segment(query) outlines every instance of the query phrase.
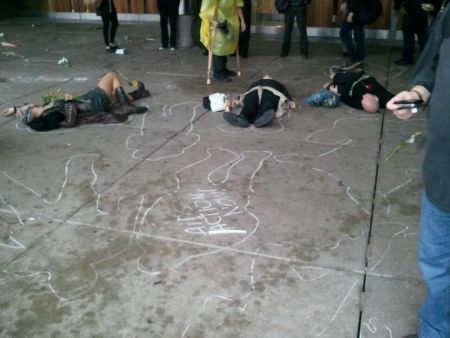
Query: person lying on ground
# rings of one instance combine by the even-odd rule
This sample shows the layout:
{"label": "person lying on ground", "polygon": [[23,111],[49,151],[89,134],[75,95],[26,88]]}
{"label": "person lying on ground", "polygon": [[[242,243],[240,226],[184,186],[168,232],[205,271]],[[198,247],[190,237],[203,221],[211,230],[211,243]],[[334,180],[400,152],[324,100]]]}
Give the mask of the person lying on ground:
{"label": "person lying on ground", "polygon": [[103,76],[100,80],[95,88],[75,98],[67,93],[63,99],[57,99],[45,104],[40,105],[36,104],[26,104],[5,109],[2,115],[7,116],[15,114],[18,119],[27,126],[37,131],[45,131],[62,128],[74,127],[79,124],[94,123],[120,123],[126,121],[129,114],[139,114],[147,112],[147,108],[134,105],[130,102],[151,95],[142,82],[136,81],[136,89],[128,94],[124,90],[122,82],[116,73],[110,72]]}
{"label": "person lying on ground", "polygon": [[347,70],[336,66],[332,66],[329,75],[331,82],[325,83],[324,88],[325,88],[340,96],[340,101],[355,109],[361,109],[369,113],[376,113],[381,109],[386,107],[386,104],[394,95],[381,85],[374,77],[367,74],[361,69]]}
{"label": "person lying on ground", "polygon": [[[275,117],[279,118],[285,113],[288,108],[295,108],[296,104],[289,93],[285,86],[279,82],[273,79],[267,74],[263,78],[257,81],[250,86],[247,92],[232,100],[229,108],[223,114],[224,119],[229,123],[233,125],[245,128],[252,124],[257,128],[263,127],[271,122]],[[230,111],[238,105],[242,106],[239,115]]]}

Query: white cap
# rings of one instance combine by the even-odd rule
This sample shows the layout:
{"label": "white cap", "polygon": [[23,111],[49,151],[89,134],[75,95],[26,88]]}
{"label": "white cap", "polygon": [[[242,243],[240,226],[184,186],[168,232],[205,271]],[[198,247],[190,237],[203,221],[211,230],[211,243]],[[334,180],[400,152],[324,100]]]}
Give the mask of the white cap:
{"label": "white cap", "polygon": [[211,107],[211,111],[215,112],[224,111],[225,108],[226,96],[227,95],[219,93],[215,93],[210,95],[209,94],[209,98]]}

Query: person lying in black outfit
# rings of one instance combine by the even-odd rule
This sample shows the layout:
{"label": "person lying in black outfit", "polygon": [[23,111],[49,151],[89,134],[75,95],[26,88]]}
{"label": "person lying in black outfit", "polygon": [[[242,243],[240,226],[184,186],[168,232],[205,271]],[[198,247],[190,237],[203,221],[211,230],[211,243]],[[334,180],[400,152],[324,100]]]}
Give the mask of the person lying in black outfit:
{"label": "person lying in black outfit", "polygon": [[358,70],[348,71],[339,69],[339,67],[332,67],[330,74],[330,78],[332,81],[327,83],[324,87],[330,90],[340,96],[340,100],[349,106],[356,109],[361,109],[369,113],[376,113],[381,109],[386,107],[386,104],[394,95],[381,85],[374,77],[367,74],[362,70]]}
{"label": "person lying in black outfit", "polygon": [[285,112],[287,108],[295,108],[296,104],[287,90],[281,83],[273,79],[267,74],[263,78],[257,81],[250,86],[247,92],[233,100],[232,106],[243,105],[239,115],[226,110],[223,114],[224,119],[229,123],[233,125],[245,128],[252,124],[259,128],[268,124],[276,117],[281,117]]}

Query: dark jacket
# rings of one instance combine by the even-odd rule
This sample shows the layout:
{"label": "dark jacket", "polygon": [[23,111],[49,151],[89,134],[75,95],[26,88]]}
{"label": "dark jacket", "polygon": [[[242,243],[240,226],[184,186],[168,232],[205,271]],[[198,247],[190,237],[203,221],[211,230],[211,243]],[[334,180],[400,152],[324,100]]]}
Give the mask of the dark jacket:
{"label": "dark jacket", "polygon": [[179,7],[180,3],[180,0],[157,0],[157,7],[160,14],[168,16],[173,16],[178,14]]}
{"label": "dark jacket", "polygon": [[339,73],[334,76],[333,83],[338,86],[338,91],[341,96],[341,101],[350,106],[356,109],[363,109],[361,102],[363,95],[370,94],[378,96],[380,108],[385,108],[387,103],[394,95],[387,90],[382,85],[378,83],[374,77],[370,76],[364,79],[361,78],[365,74],[362,70],[361,72],[351,72]]}
{"label": "dark jacket", "polygon": [[450,97],[448,91],[450,87],[450,36],[450,5],[447,5],[442,14],[438,16],[426,46],[417,64],[410,81],[410,86],[421,85],[427,88],[432,95],[428,104],[428,123],[426,151],[423,167],[423,173],[425,189],[428,198],[434,205],[443,210],[450,212],[450,106]]}
{"label": "dark jacket", "polygon": [[96,10],[97,15],[105,15],[109,14],[116,13],[115,5],[114,4],[114,0],[102,0],[100,5]]}

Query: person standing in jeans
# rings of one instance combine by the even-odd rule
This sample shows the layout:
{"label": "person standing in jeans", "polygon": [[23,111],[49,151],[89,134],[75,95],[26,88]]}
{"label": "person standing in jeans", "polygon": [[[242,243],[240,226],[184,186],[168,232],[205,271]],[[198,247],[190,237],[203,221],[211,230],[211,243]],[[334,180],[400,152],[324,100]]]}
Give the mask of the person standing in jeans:
{"label": "person standing in jeans", "polygon": [[428,288],[428,293],[419,313],[420,325],[418,334],[414,334],[406,337],[435,338],[450,338],[450,182],[450,116],[450,98],[448,89],[450,88],[450,74],[448,70],[450,66],[450,7],[445,0],[441,8],[441,13],[436,20],[424,50],[412,75],[410,83],[410,90],[401,92],[388,102],[387,106],[399,119],[409,119],[414,113],[409,109],[400,109],[396,102],[403,100],[422,100],[428,104],[427,115],[427,134],[425,156],[422,170],[425,191],[422,198],[422,206],[419,239],[418,259],[420,268]]}
{"label": "person standing in jeans", "polygon": [[309,47],[306,27],[307,25],[307,4],[310,4],[311,0],[289,0],[289,6],[284,15],[285,27],[282,48],[281,53],[281,57],[285,57],[289,54],[291,42],[291,38],[294,21],[296,19],[300,36],[300,51],[301,55],[305,58],[309,58],[308,47]]}
{"label": "person standing in jeans", "polygon": [[347,2],[342,5],[344,10],[344,16],[340,32],[340,35],[342,43],[346,52],[350,58],[350,68],[356,67],[362,64],[362,62],[365,56],[365,38],[364,25],[354,20],[356,12],[360,9],[360,2],[365,0],[347,0]]}
{"label": "person standing in jeans", "polygon": [[[176,50],[177,27],[178,21],[178,12],[179,8],[180,0],[158,0],[157,5],[160,15],[161,41],[161,45],[159,48],[160,51],[166,49],[170,46],[170,50]],[[170,25],[170,36],[169,34],[168,25]]]}
{"label": "person standing in jeans", "polygon": [[116,10],[113,0],[102,0],[99,7],[96,8],[96,14],[102,18],[103,26],[103,35],[105,46],[106,51],[116,52],[117,47],[115,43],[115,38],[117,30],[119,24]]}

